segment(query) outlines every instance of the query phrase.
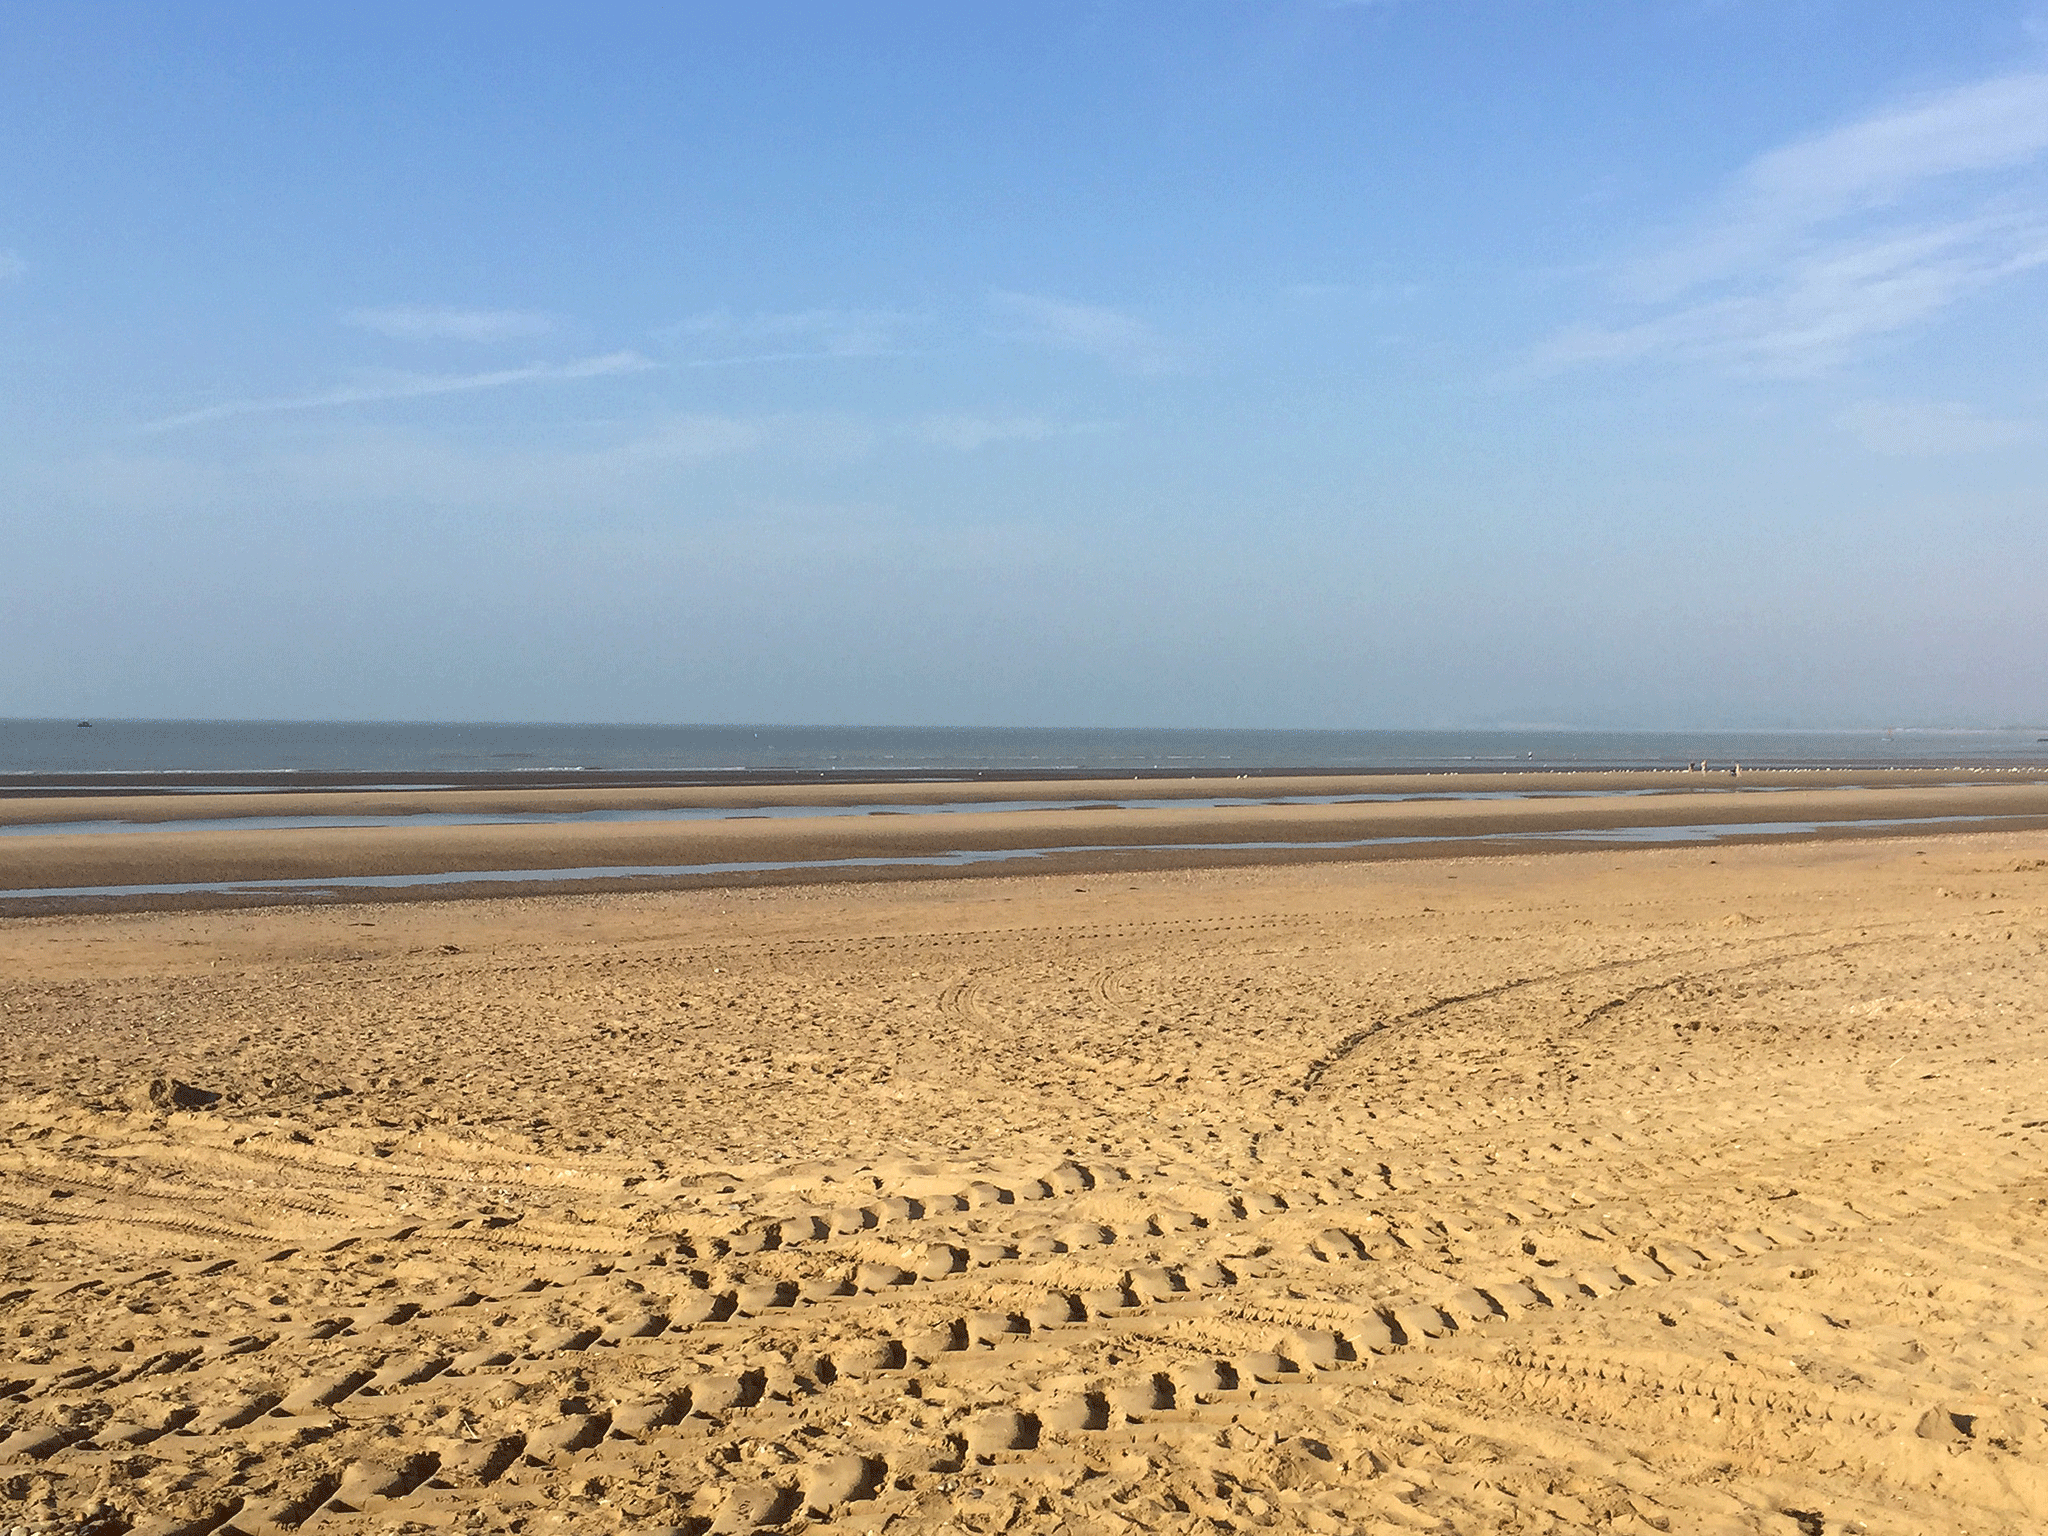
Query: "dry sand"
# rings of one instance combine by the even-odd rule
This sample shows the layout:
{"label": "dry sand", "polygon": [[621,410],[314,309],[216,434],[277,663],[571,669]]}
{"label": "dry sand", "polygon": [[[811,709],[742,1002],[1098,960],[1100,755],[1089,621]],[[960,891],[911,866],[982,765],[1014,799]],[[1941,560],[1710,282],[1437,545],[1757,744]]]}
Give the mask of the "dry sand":
{"label": "dry sand", "polygon": [[283,910],[16,919],[0,925],[0,1529],[184,1531],[1019,1531],[2040,1532],[2048,1520],[2048,1054],[2039,1019],[2048,931],[2048,834],[1887,841]]}

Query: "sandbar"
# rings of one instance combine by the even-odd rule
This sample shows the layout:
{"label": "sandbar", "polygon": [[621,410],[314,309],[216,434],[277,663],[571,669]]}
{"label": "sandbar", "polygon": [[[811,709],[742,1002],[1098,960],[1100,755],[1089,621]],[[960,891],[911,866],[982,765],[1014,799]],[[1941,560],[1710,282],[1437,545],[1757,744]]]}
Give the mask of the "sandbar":
{"label": "sandbar", "polygon": [[[0,800],[0,826],[50,831],[0,837],[0,903],[9,914],[95,907],[202,906],[307,898],[309,891],[255,889],[349,880],[388,883],[378,890],[339,890],[346,899],[416,900],[475,894],[535,894],[562,877],[591,890],[781,884],[822,880],[928,878],[939,863],[956,877],[990,877],[1018,854],[1045,868],[1076,872],[1429,857],[1451,852],[1509,854],[1599,840],[1817,838],[2048,826],[2048,782],[2010,773],[1967,776],[1922,772],[1902,774],[1388,776],[1061,784],[841,785],[823,789],[550,790]],[[473,825],[408,825],[402,818],[433,814],[572,815],[599,811],[627,819]],[[238,828],[232,819],[306,814],[364,818],[372,825]],[[680,806],[730,813],[717,819],[658,820]],[[129,824],[119,836],[89,830],[109,819]],[[1032,804],[1032,809],[975,810],[975,805]]]}

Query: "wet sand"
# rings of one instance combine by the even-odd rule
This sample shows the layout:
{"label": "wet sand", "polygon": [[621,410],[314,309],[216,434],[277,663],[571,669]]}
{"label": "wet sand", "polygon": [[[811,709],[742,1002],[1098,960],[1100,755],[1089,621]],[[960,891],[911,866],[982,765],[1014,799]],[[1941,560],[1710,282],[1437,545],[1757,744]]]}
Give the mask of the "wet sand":
{"label": "wet sand", "polygon": [[12,788],[0,791],[0,825],[117,819],[142,822],[217,816],[576,812],[622,809],[723,808],[737,813],[764,806],[848,806],[884,801],[913,806],[1004,800],[1063,800],[1077,805],[1110,800],[1381,796],[1669,794],[1736,789],[1948,789],[2048,782],[2042,769],[1810,769],[1733,773],[1724,766],[1710,771],[1306,774],[1212,777],[1151,774],[1110,777],[952,777],[921,782],[875,776],[843,777],[829,784],[779,781],[709,785],[545,785],[508,781],[484,785],[368,788],[354,787],[195,793],[163,789],[68,794]]}
{"label": "wet sand", "polygon": [[0,1325],[0,1523],[150,1531],[1163,1531],[2036,1532],[2048,1524],[2048,1053],[2038,1016],[2048,952],[2048,832],[1888,840],[290,909],[24,918],[0,922]]}
{"label": "wet sand", "polygon": [[[1178,781],[1171,785],[1100,780],[1061,786],[1057,798],[1041,783],[688,791],[527,791],[0,801],[0,824],[29,825],[295,814],[370,815],[655,812],[686,805],[728,809],[731,819],[530,824],[80,832],[0,838],[0,892],[533,871],[512,890],[545,891],[548,871],[580,872],[585,889],[616,890],[930,875],[912,862],[963,854],[1038,851],[1045,867],[1071,872],[1411,857],[1456,852],[1514,852],[1522,838],[1609,833],[1626,843],[1655,828],[1724,828],[1726,838],[1782,835],[1772,825],[1815,822],[1802,836],[1922,835],[1979,820],[1989,828],[2048,827],[2048,784],[2002,776],[1913,775],[1873,784],[1871,775],[1779,775],[1760,782],[1717,775],[1659,774]],[[1329,804],[1200,805],[1174,799],[1508,793],[1529,798],[1380,800]],[[137,907],[247,903],[262,893],[149,891],[84,900]],[[1050,808],[915,815],[931,805],[1056,799]],[[877,805],[868,815],[753,815],[765,807]],[[471,891],[461,883],[377,891],[383,899],[439,899]],[[9,897],[8,913],[60,910],[77,899]],[[955,874],[988,876],[1000,865],[965,864]],[[1125,798],[1168,801],[1141,807],[1115,804]],[[862,861],[865,869],[799,867]]]}

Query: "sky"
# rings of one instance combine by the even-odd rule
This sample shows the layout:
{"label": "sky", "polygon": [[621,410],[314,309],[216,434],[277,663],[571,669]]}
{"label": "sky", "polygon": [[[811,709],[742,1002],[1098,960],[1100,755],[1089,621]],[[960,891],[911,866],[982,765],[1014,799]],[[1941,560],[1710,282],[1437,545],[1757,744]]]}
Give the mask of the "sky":
{"label": "sky", "polygon": [[2048,3],[1992,0],[1211,0],[926,4],[121,4],[0,0],[0,715],[1224,727],[2036,725],[2048,705]]}

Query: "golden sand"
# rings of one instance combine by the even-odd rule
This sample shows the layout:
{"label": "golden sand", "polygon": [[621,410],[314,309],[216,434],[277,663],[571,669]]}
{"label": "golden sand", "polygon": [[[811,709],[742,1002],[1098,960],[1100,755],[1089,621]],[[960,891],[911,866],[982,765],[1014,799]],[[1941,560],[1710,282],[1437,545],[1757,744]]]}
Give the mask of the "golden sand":
{"label": "golden sand", "polygon": [[2028,832],[1897,840],[243,911],[11,919],[0,931],[0,1527],[170,1531],[853,1531],[2040,1532],[2048,1520],[2048,1040],[2042,1030],[2048,834]]}

